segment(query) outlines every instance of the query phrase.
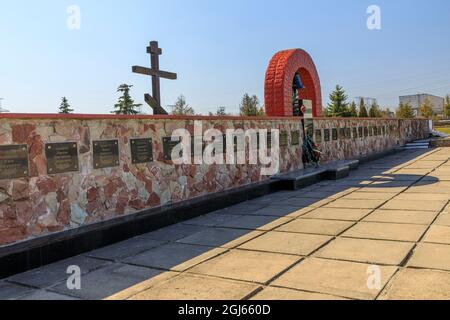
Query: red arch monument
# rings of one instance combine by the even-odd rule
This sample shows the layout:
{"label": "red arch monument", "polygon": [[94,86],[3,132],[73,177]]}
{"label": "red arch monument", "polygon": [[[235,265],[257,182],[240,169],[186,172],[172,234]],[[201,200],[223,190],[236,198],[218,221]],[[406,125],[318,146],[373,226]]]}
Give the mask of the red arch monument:
{"label": "red arch monument", "polygon": [[299,74],[305,88],[299,90],[299,99],[312,100],[313,116],[317,117],[322,115],[322,103],[320,79],[315,65],[310,55],[305,51],[301,49],[283,50],[275,54],[271,60],[266,73],[265,82],[265,106],[267,115],[279,117],[287,116],[289,117],[293,116],[293,104],[292,102],[293,90],[292,86],[295,75]]}

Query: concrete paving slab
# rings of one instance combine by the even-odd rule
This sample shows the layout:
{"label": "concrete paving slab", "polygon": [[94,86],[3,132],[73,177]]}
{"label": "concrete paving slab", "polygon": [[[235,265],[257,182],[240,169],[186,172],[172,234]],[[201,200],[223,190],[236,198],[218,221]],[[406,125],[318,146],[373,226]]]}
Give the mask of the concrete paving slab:
{"label": "concrete paving slab", "polygon": [[276,231],[311,234],[321,235],[336,236],[351,227],[355,223],[347,221],[330,220],[310,219],[298,219],[274,230]]}
{"label": "concrete paving slab", "polygon": [[136,284],[103,299],[106,300],[110,300],[114,301],[119,300],[126,300],[132,297],[153,287],[156,285],[169,279],[180,275],[182,273],[176,272],[167,271],[143,281]]}
{"label": "concrete paving slab", "polygon": [[390,200],[390,201],[381,207],[381,209],[388,210],[408,210],[425,211],[429,211],[438,213],[444,208],[448,201],[438,201],[426,200],[428,201],[421,200],[417,201],[411,200],[394,200]]}
{"label": "concrete paving slab", "polygon": [[257,230],[268,231],[273,229],[292,220],[291,218],[282,217],[260,216],[252,215],[244,216],[234,220],[218,225],[217,227],[226,228],[242,229],[253,230]]}
{"label": "concrete paving slab", "polygon": [[450,214],[440,214],[435,223],[435,225],[444,226],[450,227]]}
{"label": "concrete paving slab", "polygon": [[347,299],[335,296],[317,293],[308,292],[295,290],[291,289],[272,287],[266,287],[266,288],[253,297],[251,300],[268,301],[280,300],[295,301],[322,301],[343,300],[347,300]]}
{"label": "concrete paving slab", "polygon": [[429,230],[426,234],[423,240],[425,242],[432,243],[449,244],[450,246],[450,227],[446,226],[436,225],[432,225]]}
{"label": "concrete paving slab", "polygon": [[11,300],[18,299],[23,296],[30,294],[37,290],[36,289],[21,285],[17,284],[10,283],[5,281],[1,281],[0,284],[0,300]]}
{"label": "concrete paving slab", "polygon": [[415,244],[411,243],[388,241],[363,239],[337,238],[314,255],[318,257],[338,260],[342,260],[365,263],[388,265],[400,265],[405,259],[413,248]]}
{"label": "concrete paving slab", "polygon": [[177,242],[186,244],[197,245],[216,247],[232,248],[241,244],[262,234],[264,232],[256,231],[252,231],[240,229],[222,228],[211,228],[198,233],[180,240]]}
{"label": "concrete paving slab", "polygon": [[331,220],[354,221],[358,221],[363,218],[367,215],[373,210],[369,209],[352,209],[330,208],[320,208],[315,210],[314,210],[307,214],[301,217],[307,219],[318,219]]}
{"label": "concrete paving slab", "polygon": [[382,184],[378,184],[374,186],[371,185],[360,189],[359,192],[378,193],[400,193],[405,191],[408,187],[406,186],[397,187],[393,186],[389,186],[386,182]]}
{"label": "concrete paving slab", "polygon": [[188,272],[192,273],[213,276],[260,283],[264,284],[272,279],[300,260],[302,258],[296,256],[273,253],[239,250],[232,250],[230,252],[208,261],[197,266]]}
{"label": "concrete paving slab", "polygon": [[285,203],[282,205],[274,203],[274,204],[255,211],[249,211],[245,214],[252,216],[252,215],[261,216],[283,217],[294,213],[299,210],[303,208],[303,206],[294,206],[287,203]]}
{"label": "concrete paving slab", "polygon": [[145,267],[152,268],[176,271],[184,271],[192,266],[221,253],[225,251],[225,249],[217,249],[204,246],[190,245],[178,243],[171,243],[145,252],[133,257],[124,260],[124,263]]}
{"label": "concrete paving slab", "polygon": [[281,206],[290,206],[299,209],[307,207],[312,207],[317,208],[323,206],[334,200],[328,198],[326,199],[317,199],[298,197],[294,197],[278,202],[279,203],[274,203],[271,205],[272,207]]}
{"label": "concrete paving slab", "polygon": [[427,270],[411,269],[407,268],[399,271],[380,296],[380,300],[450,300],[450,273],[446,272]]}
{"label": "concrete paving slab", "polygon": [[303,256],[307,256],[331,240],[333,237],[328,236],[293,233],[279,232],[269,232],[263,235],[240,246],[239,249],[279,253]]}
{"label": "concrete paving slab", "polygon": [[339,199],[325,206],[325,208],[338,208],[359,209],[375,209],[382,205],[385,201],[386,200],[371,200],[367,199],[363,200],[353,199]]}
{"label": "concrete paving slab", "polygon": [[193,219],[184,222],[184,224],[208,227],[214,227],[222,223],[225,223],[232,220],[236,219],[240,216],[239,215],[217,214],[211,213],[213,214],[209,214]]}
{"label": "concrete paving slab", "polygon": [[342,198],[342,199],[349,200],[384,200],[386,201],[396,196],[398,194],[394,193],[380,193],[360,192],[354,192]]}
{"label": "concrete paving slab", "polygon": [[50,292],[43,290],[39,290],[27,295],[23,296],[18,300],[35,301],[61,301],[80,300],[80,299],[73,297],[68,296],[59,294],[58,293]]}
{"label": "concrete paving slab", "polygon": [[450,271],[450,245],[446,245],[425,243],[420,243],[416,247],[412,256],[408,263],[408,266],[413,267],[429,269],[434,269],[445,270]]}
{"label": "concrete paving slab", "polygon": [[109,262],[78,255],[77,257],[72,258],[48,265],[20,274],[10,277],[9,280],[29,286],[40,288],[44,288],[55,285],[61,282],[65,282],[68,278],[67,270],[71,266],[78,266],[81,270],[82,274],[86,274],[109,264]]}
{"label": "concrete paving slab", "polygon": [[320,199],[320,200],[328,198],[333,199],[338,199],[350,193],[354,192],[354,190],[346,190],[341,192],[329,191],[322,191],[321,189],[317,191],[307,192],[303,195],[305,198]]}
{"label": "concrete paving slab", "polygon": [[241,300],[249,296],[254,292],[259,289],[259,285],[237,281],[201,276],[190,274],[182,274],[182,275],[172,278],[136,295],[131,297],[130,300]]}
{"label": "concrete paving slab", "polygon": [[420,225],[404,224],[380,223],[364,222],[360,222],[342,235],[344,237],[367,239],[400,241],[416,242],[420,239],[427,229],[427,226]]}
{"label": "concrete paving slab", "polygon": [[176,241],[206,229],[206,227],[200,226],[196,226],[186,225],[181,223],[175,225],[169,226],[153,232],[144,235],[140,237],[153,240],[164,241],[166,242],[171,241]]}
{"label": "concrete paving slab", "polygon": [[434,220],[438,214],[437,212],[421,211],[392,210],[377,210],[364,219],[363,222],[377,222],[386,223],[407,224],[411,224],[430,225]]}
{"label": "concrete paving slab", "polygon": [[[375,299],[378,295],[381,289],[370,289],[368,285],[370,279],[368,273],[371,266],[368,264],[312,258],[308,258],[284,274],[272,283],[272,285],[308,291],[340,296],[353,299],[364,299],[368,300]],[[381,280],[382,287],[388,282],[397,269],[397,267],[385,266],[380,266]]]}
{"label": "concrete paving slab", "polygon": [[450,194],[434,194],[428,193],[424,194],[408,193],[403,193],[396,196],[394,200],[402,200],[423,201],[449,201],[450,199]]}
{"label": "concrete paving slab", "polygon": [[137,237],[132,239],[125,241],[103,248],[96,250],[86,254],[87,256],[114,261],[118,261],[126,258],[134,256],[140,253],[145,251],[159,246],[166,243],[162,241],[152,240],[145,237]]}
{"label": "concrete paving slab", "polygon": [[49,291],[71,296],[87,300],[98,300],[103,299],[143,281],[155,276],[161,273],[161,271],[152,269],[127,265],[119,263],[116,263],[87,274],[81,278],[81,290],[69,290],[65,283],[56,286],[49,289]]}

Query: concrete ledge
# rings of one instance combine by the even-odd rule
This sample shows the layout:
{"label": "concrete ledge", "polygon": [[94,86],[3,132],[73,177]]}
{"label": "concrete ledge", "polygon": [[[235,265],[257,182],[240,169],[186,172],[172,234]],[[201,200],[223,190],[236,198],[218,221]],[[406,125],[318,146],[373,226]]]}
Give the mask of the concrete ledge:
{"label": "concrete ledge", "polygon": [[271,178],[276,181],[280,181],[282,183],[282,187],[289,190],[295,190],[303,188],[316,183],[322,180],[336,180],[344,178],[348,176],[351,170],[356,170],[359,166],[359,160],[346,160],[342,161],[334,161],[318,168],[312,168],[304,169]]}

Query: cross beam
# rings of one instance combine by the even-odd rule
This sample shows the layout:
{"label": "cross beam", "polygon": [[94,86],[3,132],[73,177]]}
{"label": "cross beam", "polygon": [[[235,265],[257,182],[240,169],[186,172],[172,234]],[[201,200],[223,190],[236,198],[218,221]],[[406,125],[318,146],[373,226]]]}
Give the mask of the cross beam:
{"label": "cross beam", "polygon": [[177,80],[177,74],[165,71],[159,70],[159,56],[162,55],[162,50],[159,46],[157,41],[152,41],[147,49],[147,53],[151,55],[151,68],[149,68],[138,66],[132,66],[132,72],[135,73],[150,76],[152,77],[152,97],[149,93],[145,95],[145,102],[154,110],[154,114],[157,115],[163,114],[164,115],[168,114],[161,105],[160,82],[160,78],[163,78],[171,80]]}

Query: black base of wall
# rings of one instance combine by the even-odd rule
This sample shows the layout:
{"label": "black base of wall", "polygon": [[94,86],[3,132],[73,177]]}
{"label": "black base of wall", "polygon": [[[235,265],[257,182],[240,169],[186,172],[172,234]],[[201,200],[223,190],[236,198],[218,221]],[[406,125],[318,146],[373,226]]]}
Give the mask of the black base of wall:
{"label": "black base of wall", "polygon": [[[293,181],[279,180],[274,179],[200,197],[193,199],[156,208],[142,211],[138,213],[61,232],[36,238],[0,248],[0,279],[4,278],[65,259],[138,236],[173,224],[191,219],[205,214],[282,190],[300,189],[314,184],[325,179],[339,179],[347,176],[350,169],[355,169],[354,162],[347,167],[332,174],[327,166],[317,171],[311,169],[311,174],[307,175]],[[373,155],[369,158],[361,159],[360,162],[371,161],[398,151],[394,150]]]}

